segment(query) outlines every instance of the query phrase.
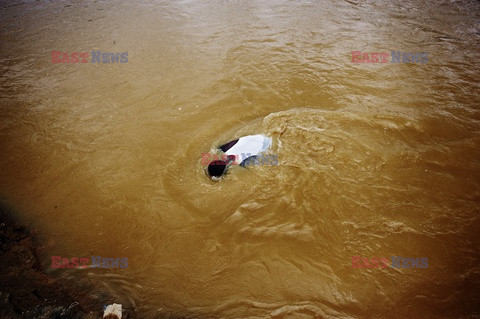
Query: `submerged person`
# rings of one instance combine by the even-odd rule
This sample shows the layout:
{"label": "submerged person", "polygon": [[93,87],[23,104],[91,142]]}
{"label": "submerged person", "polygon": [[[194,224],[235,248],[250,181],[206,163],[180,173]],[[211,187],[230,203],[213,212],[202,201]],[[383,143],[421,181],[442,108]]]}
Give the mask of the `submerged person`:
{"label": "submerged person", "polygon": [[207,174],[214,179],[218,179],[226,173],[230,165],[239,165],[243,166],[251,160],[267,150],[271,145],[272,139],[262,134],[254,135],[245,136],[222,145],[218,148],[226,155],[225,159],[212,161],[207,168]]}

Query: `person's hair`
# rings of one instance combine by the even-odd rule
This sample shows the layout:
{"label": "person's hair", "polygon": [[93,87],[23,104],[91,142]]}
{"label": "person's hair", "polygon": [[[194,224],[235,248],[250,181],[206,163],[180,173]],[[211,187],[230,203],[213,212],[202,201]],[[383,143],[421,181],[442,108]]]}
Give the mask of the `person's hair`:
{"label": "person's hair", "polygon": [[209,176],[214,177],[219,177],[223,175],[226,171],[226,167],[228,163],[227,161],[215,160],[217,161],[212,161],[208,166],[207,171]]}

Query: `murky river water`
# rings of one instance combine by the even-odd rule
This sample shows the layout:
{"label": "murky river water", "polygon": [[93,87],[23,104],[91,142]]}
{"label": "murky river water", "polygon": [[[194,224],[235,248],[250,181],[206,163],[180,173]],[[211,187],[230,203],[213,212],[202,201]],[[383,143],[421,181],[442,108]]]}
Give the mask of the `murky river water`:
{"label": "murky river water", "polygon": [[[74,278],[80,285],[88,279],[119,297],[115,300],[144,318],[188,316],[218,318],[478,318],[480,311],[480,216],[480,64],[480,3],[473,1],[236,1],[121,1],[2,1],[0,11],[0,103],[0,192],[2,201],[14,208],[21,220],[37,231],[43,267],[56,276]],[[275,140],[271,153],[279,155],[279,165],[234,169],[222,182],[212,182],[205,176],[200,154],[232,139],[249,133],[265,133]],[[67,257],[128,257],[128,269],[51,269],[51,255]],[[351,63],[351,51],[392,52],[428,52],[428,63]],[[128,52],[128,63],[50,63],[52,50],[67,52]],[[375,258],[397,256],[428,259],[428,268],[353,269],[352,256]]]}

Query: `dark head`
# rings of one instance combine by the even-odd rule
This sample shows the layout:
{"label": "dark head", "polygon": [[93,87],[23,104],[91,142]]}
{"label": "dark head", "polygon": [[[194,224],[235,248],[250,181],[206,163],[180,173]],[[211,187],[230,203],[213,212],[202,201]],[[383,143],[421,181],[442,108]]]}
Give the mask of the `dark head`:
{"label": "dark head", "polygon": [[217,161],[212,161],[208,166],[207,171],[209,176],[212,177],[217,177],[215,178],[221,177],[225,172],[226,174],[226,169],[229,162],[227,161],[215,160]]}

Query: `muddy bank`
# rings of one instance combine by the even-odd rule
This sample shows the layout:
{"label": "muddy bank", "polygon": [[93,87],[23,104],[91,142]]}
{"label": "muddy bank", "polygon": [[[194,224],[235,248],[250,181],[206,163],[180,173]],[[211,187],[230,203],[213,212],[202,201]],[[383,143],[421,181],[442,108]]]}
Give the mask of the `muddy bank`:
{"label": "muddy bank", "polygon": [[[42,270],[35,251],[35,238],[25,227],[20,226],[13,221],[9,213],[5,209],[0,209],[0,271],[2,275],[0,279],[0,318],[101,318],[103,313],[103,305],[112,302],[107,296],[99,297],[88,294],[88,289],[79,290],[74,283],[62,279],[58,279],[48,276]],[[132,314],[124,314],[123,318],[135,318]],[[92,282],[91,289],[95,289]]]}

